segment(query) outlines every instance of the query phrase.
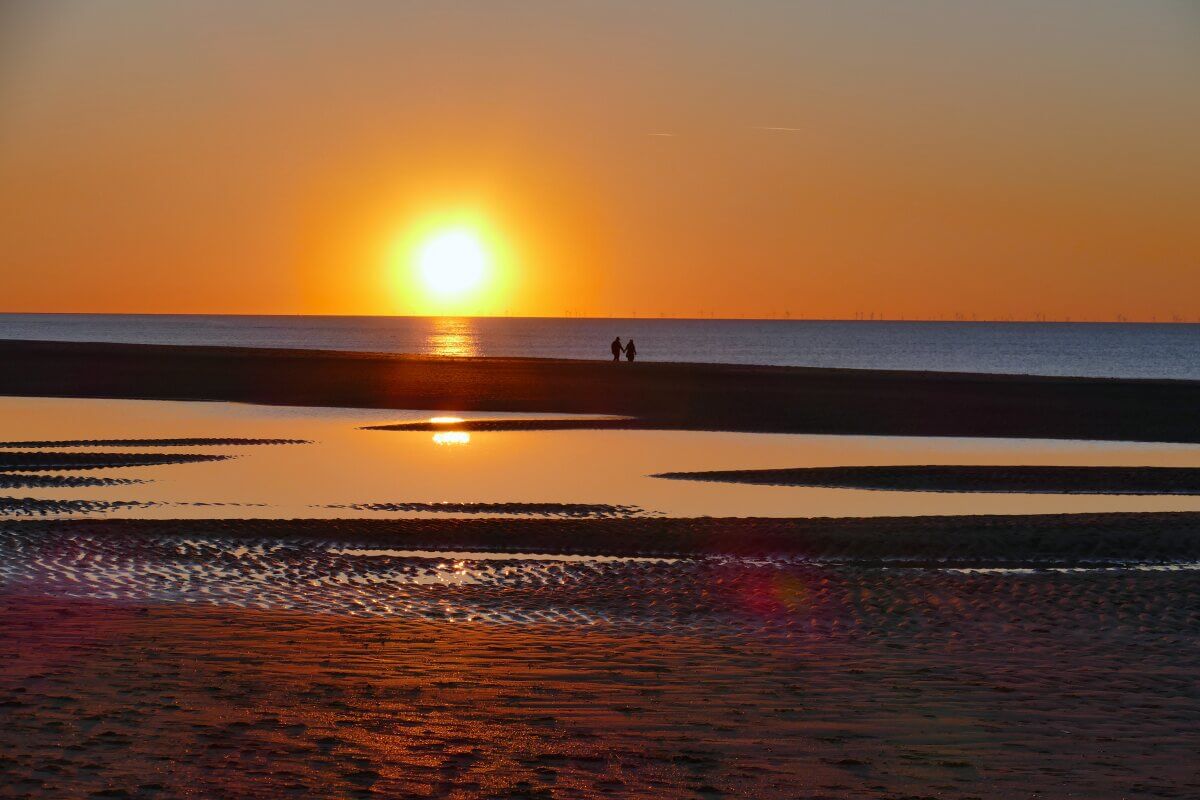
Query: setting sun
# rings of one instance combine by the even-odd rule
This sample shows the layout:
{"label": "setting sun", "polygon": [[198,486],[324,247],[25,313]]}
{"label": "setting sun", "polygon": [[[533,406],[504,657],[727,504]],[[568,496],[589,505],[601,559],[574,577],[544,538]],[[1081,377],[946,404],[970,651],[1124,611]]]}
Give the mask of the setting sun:
{"label": "setting sun", "polygon": [[419,248],[416,260],[421,279],[426,289],[437,296],[452,297],[476,289],[484,282],[490,260],[487,252],[478,236],[466,229],[454,229],[440,232],[430,237]]}

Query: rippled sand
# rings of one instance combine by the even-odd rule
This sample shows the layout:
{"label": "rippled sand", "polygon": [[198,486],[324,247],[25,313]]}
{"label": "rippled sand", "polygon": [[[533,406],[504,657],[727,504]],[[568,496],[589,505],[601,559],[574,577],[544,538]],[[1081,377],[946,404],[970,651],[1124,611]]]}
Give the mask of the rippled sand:
{"label": "rippled sand", "polygon": [[52,475],[33,473],[0,473],[0,488],[6,489],[21,488],[68,488],[125,486],[145,483],[146,479],[66,475]]}
{"label": "rippled sand", "polygon": [[393,502],[381,503],[327,504],[327,508],[361,511],[416,512],[458,514],[477,514],[495,516],[502,515],[581,518],[607,518],[644,516],[651,513],[636,506],[588,503],[506,502],[480,503],[476,502]]}
{"label": "rippled sand", "polygon": [[[7,523],[0,532],[0,709],[0,758],[5,796],[201,796],[724,797],[1188,797],[1200,792],[1193,756],[1200,745],[1200,571],[1187,564],[1109,563],[1103,568],[994,570],[882,566],[870,560],[716,554],[679,559],[418,551],[369,546],[350,537],[231,535],[189,532],[189,522],[145,524],[72,522]],[[648,521],[554,522],[602,529]]]}
{"label": "rippled sand", "polygon": [[296,444],[310,444],[309,440],[297,439],[227,437],[187,437],[181,438],[84,439],[11,441],[0,442],[0,448],[7,449],[32,448],[41,449],[54,448],[163,447],[224,446],[232,445],[238,446]]}

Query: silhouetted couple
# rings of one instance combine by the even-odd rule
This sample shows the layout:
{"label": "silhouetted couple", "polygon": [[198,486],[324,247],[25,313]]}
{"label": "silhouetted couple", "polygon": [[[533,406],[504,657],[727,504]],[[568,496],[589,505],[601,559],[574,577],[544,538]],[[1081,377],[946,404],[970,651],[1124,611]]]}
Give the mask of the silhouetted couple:
{"label": "silhouetted couple", "polygon": [[611,344],[611,350],[614,362],[618,362],[623,352],[628,362],[632,362],[635,360],[637,353],[636,347],[634,342],[631,338],[626,345],[622,346],[620,337],[616,337]]}

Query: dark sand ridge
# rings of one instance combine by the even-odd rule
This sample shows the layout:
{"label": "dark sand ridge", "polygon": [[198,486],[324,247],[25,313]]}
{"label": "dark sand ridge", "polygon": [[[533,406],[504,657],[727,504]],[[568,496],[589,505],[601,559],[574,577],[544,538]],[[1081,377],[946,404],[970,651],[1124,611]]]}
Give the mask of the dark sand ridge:
{"label": "dark sand ridge", "polygon": [[520,432],[586,430],[641,430],[662,428],[651,422],[630,417],[605,417],[600,418],[548,419],[476,419],[436,422],[426,420],[365,426],[361,430],[424,432],[451,431],[480,432]]}
{"label": "dark sand ridge", "polygon": [[185,520],[87,519],[0,522],[0,533],[44,530],[58,534],[74,530],[94,536],[214,535],[234,539],[309,538],[382,548],[639,556],[778,555],[916,566],[952,564],[976,566],[1071,565],[1108,560],[1137,561],[1200,561],[1200,512],[787,519],[657,518],[609,519],[219,519]]}
{"label": "dark sand ridge", "polygon": [[372,511],[456,513],[518,515],[580,518],[602,518],[640,516],[650,513],[636,506],[609,504],[537,502],[387,502],[375,503],[328,504],[322,507]]}
{"label": "dark sand ridge", "polygon": [[[460,503],[398,502],[384,503],[333,504],[313,507],[388,512],[416,512],[513,516],[529,516],[576,519],[606,519],[651,516],[650,512],[634,506],[603,504],[539,503]],[[266,507],[264,503],[203,501],[193,502],[72,500],[0,497],[0,516],[43,516],[51,514],[108,512],[124,508],[157,506]],[[67,488],[122,485],[147,481],[100,478],[93,479],[55,476],[10,476],[0,473],[0,488]]]}
{"label": "dark sand ridge", "polygon": [[460,359],[319,351],[15,341],[2,341],[0,355],[7,367],[0,375],[0,395],[211,400],[293,405],[506,412],[550,412],[634,416],[644,425],[667,428],[854,434],[992,436],[1200,442],[1200,382],[1015,376],[661,363],[614,364],[607,362],[498,358]]}
{"label": "dark sand ridge", "polygon": [[901,465],[897,466],[857,466],[730,470],[661,473],[653,476],[668,479],[784,486],[868,489],[901,491],[1156,495],[1161,494],[1200,495],[1200,468],[1170,467]]}
{"label": "dark sand ridge", "polygon": [[168,501],[88,500],[0,497],[0,517],[25,517],[76,514],[108,513],[136,508],[148,508],[162,506],[167,506],[263,508],[266,504],[253,502],[187,501]]}
{"label": "dark sand ridge", "polygon": [[61,488],[104,487],[147,483],[146,479],[98,477],[94,476],[65,476],[24,473],[10,474],[0,472],[0,489],[29,488]]}
{"label": "dark sand ridge", "polygon": [[106,513],[133,508],[141,508],[157,505],[153,502],[131,501],[74,500],[0,497],[0,517],[24,517],[90,513]]}
{"label": "dark sand ridge", "polygon": [[166,453],[95,453],[31,452],[1,452],[0,457],[0,472],[22,471],[77,470],[164,465],[226,460],[232,456],[212,454]]}
{"label": "dark sand ridge", "polygon": [[190,438],[128,439],[45,440],[13,441],[0,442],[0,448],[5,449],[28,448],[38,449],[67,447],[71,448],[90,447],[176,447],[205,446],[244,446],[298,444],[307,444],[312,442],[301,439],[274,439],[242,438],[192,437]]}

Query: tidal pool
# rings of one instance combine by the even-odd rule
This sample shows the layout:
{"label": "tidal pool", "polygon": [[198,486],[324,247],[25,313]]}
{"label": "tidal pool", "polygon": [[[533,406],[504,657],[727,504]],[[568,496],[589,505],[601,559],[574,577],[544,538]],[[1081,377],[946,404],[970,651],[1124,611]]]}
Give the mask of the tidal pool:
{"label": "tidal pool", "polygon": [[1024,465],[1200,466],[1200,446],[1086,441],[807,435],[631,430],[499,431],[374,431],[362,426],[443,418],[570,418],[566,415],[502,414],[281,407],[229,403],[43,398],[0,398],[0,441],[30,441],[209,438],[300,439],[306,444],[220,444],[21,447],[0,449],[0,454],[21,452],[203,454],[230,456],[227,460],[18,473],[145,481],[91,485],[54,481],[3,490],[9,498],[138,503],[83,514],[154,518],[251,517],[629,516],[633,515],[802,517],[1200,510],[1200,497],[934,493],[741,485],[665,480],[649,476],[662,472],[851,465],[939,464]]}

